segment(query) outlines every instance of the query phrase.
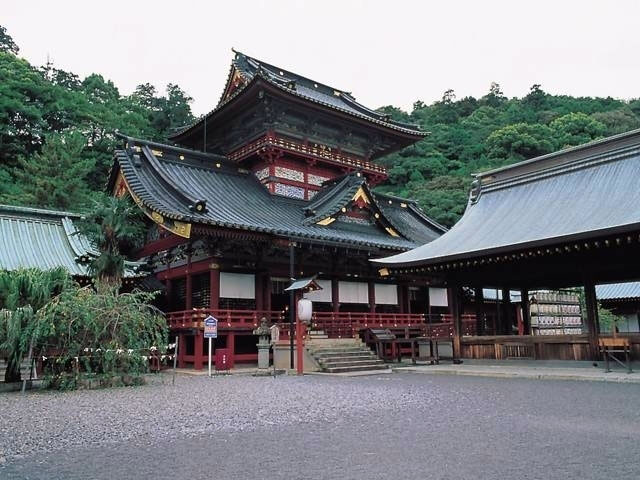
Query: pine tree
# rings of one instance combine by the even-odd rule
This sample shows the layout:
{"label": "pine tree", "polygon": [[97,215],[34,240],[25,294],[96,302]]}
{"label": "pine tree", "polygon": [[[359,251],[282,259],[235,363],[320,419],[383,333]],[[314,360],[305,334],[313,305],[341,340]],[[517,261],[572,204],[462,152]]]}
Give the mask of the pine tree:
{"label": "pine tree", "polygon": [[83,151],[85,147],[85,138],[79,133],[73,132],[64,134],[53,134],[48,136],[41,151],[30,157],[20,157],[18,161],[19,165],[14,171],[20,193],[11,198],[14,202],[32,206],[76,211],[89,202],[89,191],[87,185],[87,176],[94,168],[94,161],[83,156]]}

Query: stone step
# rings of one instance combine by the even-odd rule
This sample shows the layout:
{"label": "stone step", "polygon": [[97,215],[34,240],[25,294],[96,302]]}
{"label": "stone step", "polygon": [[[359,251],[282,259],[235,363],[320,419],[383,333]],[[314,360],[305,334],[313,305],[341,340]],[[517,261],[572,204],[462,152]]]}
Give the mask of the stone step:
{"label": "stone step", "polygon": [[321,351],[314,353],[312,353],[314,357],[319,358],[317,359],[336,357],[346,357],[361,356],[365,355],[369,356],[376,357],[371,351],[363,350],[356,350],[352,351],[331,352]]}
{"label": "stone step", "polygon": [[329,362],[321,364],[323,368],[328,370],[333,368],[350,367],[372,367],[381,365],[385,365],[383,361],[379,360],[366,359],[364,360],[341,362]]}
{"label": "stone step", "polygon": [[366,360],[371,361],[375,361],[380,360],[378,357],[370,355],[355,355],[353,356],[346,356],[324,357],[315,357],[318,362],[322,364],[333,362],[347,362],[362,361]]}
{"label": "stone step", "polygon": [[332,348],[316,348],[310,347],[309,349],[310,353],[315,354],[340,354],[349,353],[372,352],[368,348],[356,347]]}
{"label": "stone step", "polygon": [[333,367],[323,370],[328,373],[340,373],[357,372],[379,370],[389,370],[388,366],[384,364],[378,365],[356,366]]}

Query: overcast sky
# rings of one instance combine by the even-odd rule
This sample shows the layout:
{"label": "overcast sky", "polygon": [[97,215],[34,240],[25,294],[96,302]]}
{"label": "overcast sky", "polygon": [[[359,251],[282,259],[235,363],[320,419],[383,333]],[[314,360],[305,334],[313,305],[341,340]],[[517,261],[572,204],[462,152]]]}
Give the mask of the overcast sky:
{"label": "overcast sky", "polygon": [[167,83],[177,83],[194,98],[193,111],[199,115],[216,105],[229,70],[233,47],[255,57],[354,94],[361,103],[374,108],[390,103],[408,110],[416,99],[429,103],[440,98],[445,90],[452,88],[458,97],[484,95],[492,81],[498,82],[507,96],[524,96],[532,84],[540,83],[547,92],[589,96],[640,97],[640,1],[452,1],[401,1],[317,0],[312,2],[287,0],[173,1],[78,1],[2,0],[0,21],[21,48],[20,54],[34,64],[44,64],[48,54],[57,68],[73,71],[83,77],[94,72],[113,80],[123,94],[129,94],[139,83],[150,82],[162,90]]}

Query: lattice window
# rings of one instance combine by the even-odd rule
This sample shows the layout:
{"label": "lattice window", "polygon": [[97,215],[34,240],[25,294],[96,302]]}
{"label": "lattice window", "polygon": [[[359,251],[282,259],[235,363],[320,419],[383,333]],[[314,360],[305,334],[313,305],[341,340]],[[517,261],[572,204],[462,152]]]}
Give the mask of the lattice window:
{"label": "lattice window", "polygon": [[280,166],[275,166],[275,176],[281,178],[299,182],[304,182],[304,173],[300,171]]}
{"label": "lattice window", "polygon": [[255,175],[259,180],[263,180],[269,176],[269,167],[265,167],[265,168],[255,171]]}
{"label": "lattice window", "polygon": [[275,193],[281,195],[294,198],[305,199],[305,189],[300,187],[279,183],[275,183]]}
{"label": "lattice window", "polygon": [[307,178],[310,185],[314,185],[318,186],[322,185],[322,183],[330,179],[328,178],[330,177],[326,177],[318,175],[312,174],[308,174]]}
{"label": "lattice window", "polygon": [[210,275],[208,271],[204,273],[192,276],[192,308],[208,308],[210,305]]}

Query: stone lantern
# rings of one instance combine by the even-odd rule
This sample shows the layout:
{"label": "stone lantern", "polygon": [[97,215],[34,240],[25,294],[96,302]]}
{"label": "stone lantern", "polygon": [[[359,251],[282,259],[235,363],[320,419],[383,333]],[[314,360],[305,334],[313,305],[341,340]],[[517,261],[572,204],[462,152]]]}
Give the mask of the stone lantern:
{"label": "stone lantern", "polygon": [[260,326],[253,330],[253,334],[259,336],[257,345],[258,349],[258,373],[267,373],[269,366],[269,356],[271,344],[271,330],[268,325],[267,319],[264,316],[260,321]]}

